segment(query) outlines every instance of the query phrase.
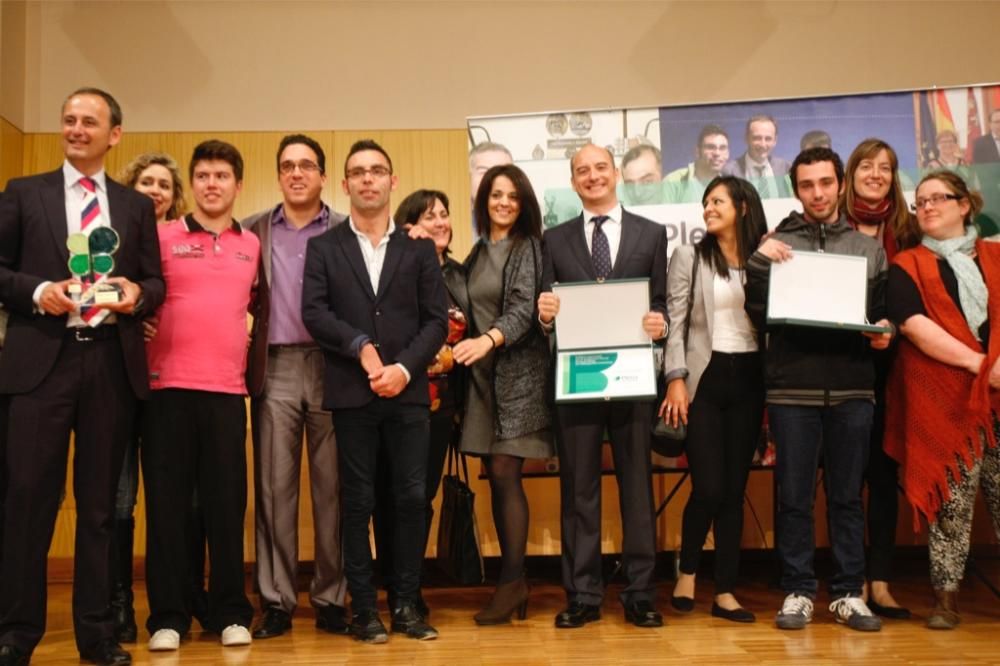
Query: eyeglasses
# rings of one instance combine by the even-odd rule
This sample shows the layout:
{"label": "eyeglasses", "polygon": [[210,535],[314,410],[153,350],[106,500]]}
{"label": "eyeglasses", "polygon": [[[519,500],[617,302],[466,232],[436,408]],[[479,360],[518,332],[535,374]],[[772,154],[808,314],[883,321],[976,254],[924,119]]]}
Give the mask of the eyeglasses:
{"label": "eyeglasses", "polygon": [[279,172],[284,175],[289,175],[297,168],[304,174],[318,172],[320,169],[319,165],[309,160],[302,160],[297,162],[293,161],[284,161],[279,164]]}
{"label": "eyeglasses", "polygon": [[961,195],[936,193],[926,197],[917,198],[910,208],[913,212],[917,212],[925,208],[928,203],[934,207],[938,206],[947,200],[959,200],[963,198]]}
{"label": "eyeglasses", "polygon": [[369,168],[357,167],[350,169],[345,172],[348,179],[355,180],[359,180],[370,174],[372,177],[379,178],[385,177],[391,175],[392,171],[388,167],[377,165]]}

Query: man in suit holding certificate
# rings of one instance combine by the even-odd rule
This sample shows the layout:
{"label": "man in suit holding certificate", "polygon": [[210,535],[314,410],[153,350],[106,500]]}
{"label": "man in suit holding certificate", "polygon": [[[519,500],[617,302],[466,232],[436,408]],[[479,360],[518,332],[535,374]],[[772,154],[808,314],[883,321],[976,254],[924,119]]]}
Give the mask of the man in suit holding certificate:
{"label": "man in suit holding certificate", "polygon": [[[650,427],[654,406],[651,402],[620,401],[556,406],[557,443],[560,463],[562,576],[569,606],[555,617],[557,628],[574,628],[599,619],[604,590],[601,569],[601,454],[605,430],[610,436],[620,497],[623,530],[622,557],[627,584],[621,595],[627,621],[642,627],[662,627],[662,618],[654,605],[655,524],[651,484]],[[623,210],[615,194],[619,175],[609,150],[588,143],[571,158],[571,184],[583,202],[583,214],[543,234],[543,291],[538,300],[539,319],[545,331],[552,331],[560,302],[552,290],[553,283],[635,278],[650,279],[650,306],[641,326],[653,341],[666,337],[666,279],[667,243],[665,227]]]}

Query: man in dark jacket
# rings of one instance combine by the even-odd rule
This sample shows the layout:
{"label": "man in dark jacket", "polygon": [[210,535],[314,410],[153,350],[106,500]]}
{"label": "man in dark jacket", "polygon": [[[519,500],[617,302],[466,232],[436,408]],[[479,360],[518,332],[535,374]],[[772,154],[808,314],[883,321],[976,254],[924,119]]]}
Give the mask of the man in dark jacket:
{"label": "man in dark jacket", "polygon": [[769,422],[777,442],[778,548],[782,563],[782,586],[787,595],[775,623],[782,629],[801,629],[811,620],[817,584],[813,566],[815,478],[821,454],[824,465],[824,486],[827,497],[830,539],[835,563],[830,608],[838,621],[860,631],[878,631],[882,625],[861,598],[865,572],[861,487],[866,464],[874,404],[874,366],[869,347],[879,349],[889,346],[890,334],[856,332],[794,325],[768,326],[766,314],[771,264],[793,259],[793,250],[823,252],[866,257],[868,269],[868,320],[886,326],[884,297],[887,263],[883,249],[876,240],[851,229],[838,210],[838,197],[843,188],[843,166],[837,154],[826,148],[811,148],[799,153],[790,170],[791,182],[805,212],[790,214],[747,262],[746,310],[757,327],[768,332],[765,368]]}

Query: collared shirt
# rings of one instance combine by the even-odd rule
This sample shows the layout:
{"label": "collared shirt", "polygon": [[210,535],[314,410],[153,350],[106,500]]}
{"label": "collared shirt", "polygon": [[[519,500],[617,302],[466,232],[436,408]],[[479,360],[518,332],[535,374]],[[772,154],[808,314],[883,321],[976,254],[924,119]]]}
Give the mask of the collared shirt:
{"label": "collared shirt", "polygon": [[[394,222],[390,217],[387,229],[377,246],[373,246],[367,235],[359,231],[349,216],[347,221],[351,230],[357,237],[373,291],[377,296],[380,278],[385,259],[388,244],[392,235],[396,228]],[[360,336],[352,342],[352,347],[359,356],[361,349],[371,340],[366,336]],[[411,381],[411,375],[408,369],[401,363],[396,363],[404,375],[407,383]]]}
{"label": "collared shirt", "polygon": [[[618,251],[621,236],[622,208],[619,203],[614,208],[604,214],[608,219],[602,224],[601,228],[608,240],[612,269],[614,266]],[[592,254],[592,238],[595,225],[592,220],[597,214],[584,209],[583,215],[585,238],[588,249]]]}
{"label": "collared shirt", "polygon": [[244,377],[248,340],[247,315],[252,289],[257,276],[260,244],[256,235],[245,231],[235,222],[217,235],[202,227],[192,215],[157,226],[166,297],[158,312],[159,322],[157,334],[146,346],[152,390],[176,388],[234,394],[246,394]]}
{"label": "collared shirt", "polygon": [[396,229],[394,222],[390,217],[388,226],[384,235],[379,241],[378,245],[373,247],[369,237],[357,229],[352,218],[347,218],[351,230],[357,237],[374,294],[378,293],[379,282],[387,248],[391,235]]}
{"label": "collared shirt", "polygon": [[765,178],[771,179],[775,179],[775,174],[769,159],[766,159],[762,162],[758,162],[752,159],[747,152],[745,162],[747,169],[747,179],[752,182],[761,180]]}
{"label": "collared shirt", "polygon": [[[65,160],[62,169],[64,180],[65,205],[67,229],[67,236],[81,232],[82,201],[87,193],[79,181],[86,176]],[[101,214],[91,222],[89,226],[110,226],[110,207],[108,202],[106,178],[106,172],[102,169],[91,177],[95,184],[96,194],[100,208]],[[67,318],[67,327],[74,328],[88,326],[76,312],[70,312]],[[33,293],[33,302],[37,308],[42,292],[52,281],[45,281],[38,285]],[[112,312],[103,320],[103,324],[111,324],[115,322],[115,316]]]}
{"label": "collared shirt", "polygon": [[268,336],[268,344],[298,344],[314,342],[302,321],[301,306],[306,247],[309,240],[323,233],[329,228],[330,208],[323,203],[317,217],[300,229],[289,223],[285,216],[283,204],[279,204],[271,217],[271,255],[270,314]]}

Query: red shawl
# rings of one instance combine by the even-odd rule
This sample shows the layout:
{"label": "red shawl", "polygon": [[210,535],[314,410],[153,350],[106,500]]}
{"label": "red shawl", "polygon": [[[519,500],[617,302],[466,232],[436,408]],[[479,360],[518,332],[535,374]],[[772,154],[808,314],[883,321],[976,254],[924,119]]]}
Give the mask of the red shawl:
{"label": "red shawl", "polygon": [[[989,370],[1000,355],[1000,244],[978,240],[976,248],[989,294],[988,305],[990,337],[986,362],[978,375],[974,376],[966,370],[938,362],[926,355],[904,336],[900,337],[897,353],[888,378],[884,450],[900,464],[900,478],[908,501],[932,523],[943,503],[949,499],[948,477],[960,479],[959,463],[970,469],[975,458],[984,455],[980,432],[985,431],[987,446],[995,446],[991,410],[1000,413],[1000,392],[989,389]],[[916,283],[929,318],[958,340],[977,352],[980,348],[959,308],[949,295],[941,279],[937,255],[922,245],[899,253],[895,261]],[[919,516],[914,514],[914,530],[919,528]]]}

